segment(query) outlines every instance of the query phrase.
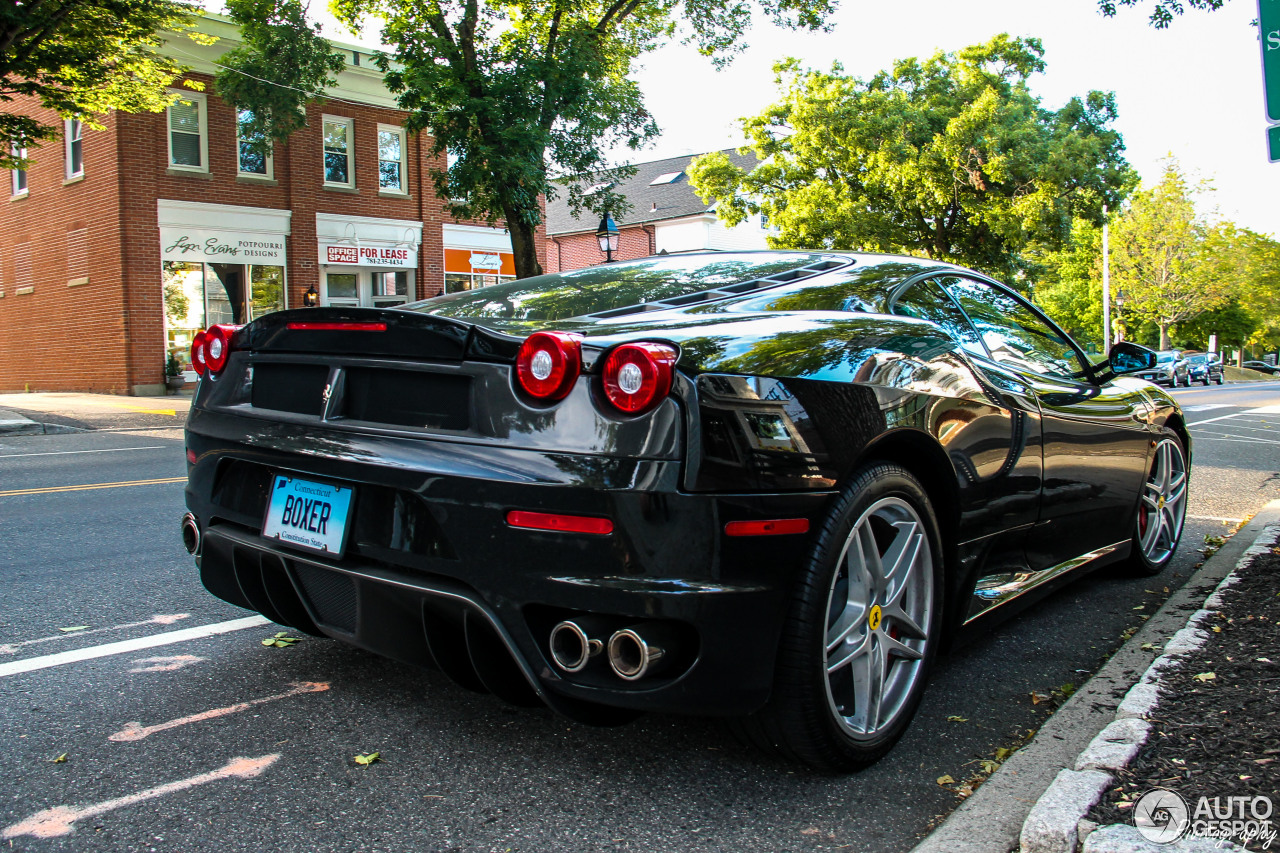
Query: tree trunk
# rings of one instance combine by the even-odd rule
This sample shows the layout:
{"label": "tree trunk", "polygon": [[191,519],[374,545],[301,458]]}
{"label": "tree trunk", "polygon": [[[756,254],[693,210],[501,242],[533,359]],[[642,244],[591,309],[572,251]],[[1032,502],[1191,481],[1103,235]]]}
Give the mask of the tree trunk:
{"label": "tree trunk", "polygon": [[1167,350],[1171,348],[1171,341],[1169,333],[1170,324],[1166,322],[1159,322],[1160,338],[1159,350]]}
{"label": "tree trunk", "polygon": [[543,274],[543,270],[537,256],[536,237],[536,228],[520,221],[513,215],[514,211],[507,209],[507,229],[511,239],[516,275],[520,279]]}

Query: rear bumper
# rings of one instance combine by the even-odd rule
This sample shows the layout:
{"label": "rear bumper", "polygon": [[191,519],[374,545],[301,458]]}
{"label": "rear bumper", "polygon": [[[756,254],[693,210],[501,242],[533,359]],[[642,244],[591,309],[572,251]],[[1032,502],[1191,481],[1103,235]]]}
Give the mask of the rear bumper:
{"label": "rear bumper", "polygon": [[[680,462],[547,453],[297,427],[198,411],[189,423],[187,445],[198,460],[190,467],[186,499],[203,532],[199,566],[205,587],[224,600],[262,612],[274,621],[344,641],[396,659],[439,668],[467,687],[487,689],[512,702],[541,700],[555,709],[582,719],[596,706],[717,715],[749,713],[770,696],[778,634],[813,534],[736,538],[722,534],[726,521],[805,516],[816,531],[829,494],[717,495],[680,493]],[[260,536],[266,498],[262,485],[276,471],[354,486],[356,496],[348,547],[340,560],[293,549]],[[606,643],[612,630],[648,625],[671,646],[664,667],[634,683],[616,677],[601,654],[578,673],[564,672],[552,663],[548,645],[549,630],[563,618],[583,621]],[[504,516],[513,509],[610,517],[615,529],[608,537],[510,528]]]}

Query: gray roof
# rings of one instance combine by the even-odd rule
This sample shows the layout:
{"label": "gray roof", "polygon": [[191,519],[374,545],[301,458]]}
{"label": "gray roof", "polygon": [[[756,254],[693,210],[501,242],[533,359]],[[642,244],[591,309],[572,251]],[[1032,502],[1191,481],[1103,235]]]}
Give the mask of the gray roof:
{"label": "gray roof", "polygon": [[[626,198],[632,205],[630,212],[623,217],[614,217],[617,224],[622,227],[695,215],[708,211],[710,207],[701,200],[689,185],[685,171],[695,154],[638,164],[636,174],[614,186],[614,192]],[[547,235],[556,235],[596,230],[600,221],[594,214],[583,212],[581,219],[571,216],[565,192],[548,202],[546,212]],[[734,149],[723,149],[723,153],[738,167],[745,170],[753,169],[758,162],[754,153],[740,154]],[[656,178],[671,173],[680,173],[680,177],[673,182],[654,186],[650,183]]]}

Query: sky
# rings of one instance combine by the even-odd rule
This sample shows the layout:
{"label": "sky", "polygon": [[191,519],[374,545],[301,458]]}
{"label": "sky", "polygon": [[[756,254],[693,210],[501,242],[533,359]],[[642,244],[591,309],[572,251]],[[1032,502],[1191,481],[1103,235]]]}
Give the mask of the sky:
{"label": "sky", "polygon": [[[761,23],[747,37],[749,48],[721,72],[691,47],[674,43],[644,57],[637,75],[649,108],[662,130],[661,138],[634,159],[648,161],[742,145],[738,119],[761,112],[778,97],[771,65],[782,57],[795,56],[812,68],[827,69],[837,59],[851,75],[866,78],[900,58],[928,55],[986,41],[1000,32],[1042,39],[1047,70],[1029,82],[1046,107],[1054,109],[1092,89],[1115,92],[1119,115],[1114,127],[1124,135],[1127,158],[1148,184],[1159,180],[1164,158],[1173,155],[1187,174],[1211,181],[1215,191],[1204,198],[1204,207],[1241,226],[1280,238],[1280,164],[1267,161],[1260,47],[1252,21],[1257,15],[1256,0],[1229,0],[1219,12],[1187,11],[1163,31],[1148,24],[1149,8],[1123,8],[1115,18],[1102,18],[1092,0],[843,0],[828,33],[792,32]],[[350,41],[350,33],[328,26],[325,34]]]}

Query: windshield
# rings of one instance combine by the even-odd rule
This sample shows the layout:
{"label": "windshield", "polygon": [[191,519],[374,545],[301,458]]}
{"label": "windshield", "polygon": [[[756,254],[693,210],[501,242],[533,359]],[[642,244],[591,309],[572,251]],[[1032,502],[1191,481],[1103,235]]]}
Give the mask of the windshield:
{"label": "windshield", "polygon": [[564,273],[521,279],[436,297],[403,307],[412,310],[446,317],[524,320],[560,320],[722,287],[803,267],[830,256],[815,254],[720,253],[661,257],[599,265]]}
{"label": "windshield", "polygon": [[1197,365],[1205,363],[1207,357],[1203,355],[1197,356],[1190,356],[1185,360],[1190,364],[1195,364]]}
{"label": "windshield", "polygon": [[1160,352],[1158,354],[1157,363],[1167,363],[1175,360],[1175,354],[1168,352]]}

